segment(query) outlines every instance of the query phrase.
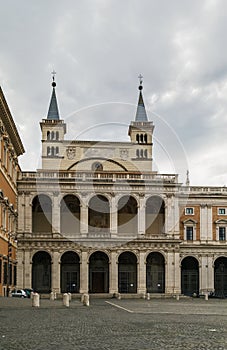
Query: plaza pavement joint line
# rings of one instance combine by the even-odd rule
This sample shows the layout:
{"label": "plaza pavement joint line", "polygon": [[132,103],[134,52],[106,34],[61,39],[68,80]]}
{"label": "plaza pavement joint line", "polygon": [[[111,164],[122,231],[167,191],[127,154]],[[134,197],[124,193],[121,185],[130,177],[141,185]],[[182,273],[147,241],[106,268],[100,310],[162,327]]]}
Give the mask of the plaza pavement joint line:
{"label": "plaza pavement joint line", "polygon": [[134,313],[135,312],[129,309],[127,309],[123,307],[108,301],[104,301],[107,303],[117,308],[119,308],[125,311],[130,313]]}

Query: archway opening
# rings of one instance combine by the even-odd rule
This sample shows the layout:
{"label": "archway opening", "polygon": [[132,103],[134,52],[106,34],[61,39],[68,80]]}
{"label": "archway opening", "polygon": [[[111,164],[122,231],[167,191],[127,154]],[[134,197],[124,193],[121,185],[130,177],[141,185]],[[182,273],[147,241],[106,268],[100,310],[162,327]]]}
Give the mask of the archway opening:
{"label": "archway opening", "polygon": [[147,256],[146,263],[146,284],[147,292],[152,293],[165,293],[165,261],[163,256],[161,253],[153,252]]}
{"label": "archway opening", "polygon": [[35,197],[34,198],[32,204],[32,228],[33,232],[52,232],[52,204],[51,200],[47,195],[41,194]]}
{"label": "archway opening", "polygon": [[118,233],[132,234],[136,235],[138,231],[137,202],[134,197],[130,196],[124,196],[122,197],[121,197],[118,203]]}
{"label": "archway opening", "polygon": [[32,288],[33,288],[35,292],[42,293],[49,293],[51,290],[51,258],[50,256],[47,252],[41,251],[34,254],[32,262]]}
{"label": "archway opening", "polygon": [[97,196],[92,197],[89,202],[88,218],[89,232],[95,232],[93,231],[104,232],[109,231],[110,225],[110,211],[109,202],[107,198],[101,195],[97,195]]}
{"label": "archway opening", "polygon": [[134,253],[130,252],[124,252],[119,256],[118,263],[118,288],[120,293],[137,293],[137,258]]}
{"label": "archway opening", "polygon": [[108,293],[109,291],[109,259],[107,255],[103,252],[97,251],[90,256],[89,263],[89,292],[92,293]]}
{"label": "archway opening", "polygon": [[220,257],[216,259],[214,265],[214,282],[215,296],[222,298],[226,298],[227,296],[227,258],[225,257]]}
{"label": "archway opening", "polygon": [[78,254],[74,252],[70,251],[64,253],[61,258],[61,292],[64,293],[70,292],[71,293],[79,293],[80,285],[80,260]]}
{"label": "archway opening", "polygon": [[190,296],[195,295],[199,295],[199,267],[197,259],[193,257],[187,257],[182,260],[181,267],[181,288],[182,294]]}
{"label": "archway opening", "polygon": [[163,200],[163,199],[158,196],[152,196],[147,200],[146,205],[146,234],[159,235],[164,233],[165,213],[165,204]]}
{"label": "archway opening", "polygon": [[61,229],[61,233],[65,234],[70,233],[79,233],[80,231],[80,202],[78,198],[76,196],[72,195],[66,195],[61,201],[60,209]]}

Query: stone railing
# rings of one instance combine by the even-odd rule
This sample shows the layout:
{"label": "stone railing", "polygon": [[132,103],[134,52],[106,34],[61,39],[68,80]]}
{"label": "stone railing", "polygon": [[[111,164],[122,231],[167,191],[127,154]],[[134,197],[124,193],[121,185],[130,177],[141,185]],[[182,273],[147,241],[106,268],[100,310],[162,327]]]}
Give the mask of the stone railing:
{"label": "stone railing", "polygon": [[159,182],[167,184],[167,183],[172,184],[178,184],[178,175],[167,174],[147,173],[135,173],[125,172],[127,173],[121,172],[91,172],[69,171],[39,171],[37,172],[22,172],[19,176],[18,180],[30,180],[37,179],[35,180],[44,179],[50,179],[48,178],[57,179],[72,179],[75,181],[90,181],[113,182],[122,182],[126,181],[137,182]]}

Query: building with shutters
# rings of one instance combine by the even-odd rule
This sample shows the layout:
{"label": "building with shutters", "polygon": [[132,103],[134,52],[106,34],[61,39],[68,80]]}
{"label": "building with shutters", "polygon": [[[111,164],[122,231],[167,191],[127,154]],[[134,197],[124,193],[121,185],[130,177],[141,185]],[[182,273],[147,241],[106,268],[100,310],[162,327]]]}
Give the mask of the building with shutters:
{"label": "building with shutters", "polygon": [[161,174],[153,170],[152,157],[154,124],[148,118],[144,104],[142,91],[143,87],[140,80],[137,110],[128,128],[129,142],[104,141],[66,140],[67,126],[59,113],[56,95],[56,84],[53,77],[51,98],[47,117],[40,122],[42,137],[42,164],[40,169],[34,172],[23,172],[19,174],[18,187],[19,220],[18,225],[18,287],[23,288],[33,287],[37,292],[46,293],[53,291],[57,293],[106,293],[110,295],[117,293],[140,295],[147,293],[171,295],[176,294],[192,295],[215,291],[218,296],[227,295],[227,247],[226,243],[227,209],[227,189],[223,187],[195,187],[179,183],[177,174]]}
{"label": "building with shutters", "polygon": [[0,296],[6,296],[9,290],[16,285],[16,235],[18,214],[17,209],[17,177],[20,170],[18,163],[18,157],[24,153],[24,149],[8,106],[1,87],[0,88]]}

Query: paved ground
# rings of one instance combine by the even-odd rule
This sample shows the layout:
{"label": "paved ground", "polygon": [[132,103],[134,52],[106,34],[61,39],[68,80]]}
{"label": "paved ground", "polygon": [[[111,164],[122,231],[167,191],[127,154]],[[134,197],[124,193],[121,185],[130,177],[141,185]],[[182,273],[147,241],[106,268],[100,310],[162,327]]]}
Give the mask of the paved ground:
{"label": "paved ground", "polygon": [[227,349],[227,300],[211,299],[207,302],[203,299],[183,299],[179,301],[172,299],[155,299],[149,301],[140,299],[135,300],[97,299],[91,299],[89,308],[84,306],[77,300],[73,300],[68,308],[64,307],[61,300],[52,301],[41,299],[39,308],[32,307],[30,299],[2,298],[0,300],[0,350],[65,350],[142,350],[171,349],[222,350]]}

